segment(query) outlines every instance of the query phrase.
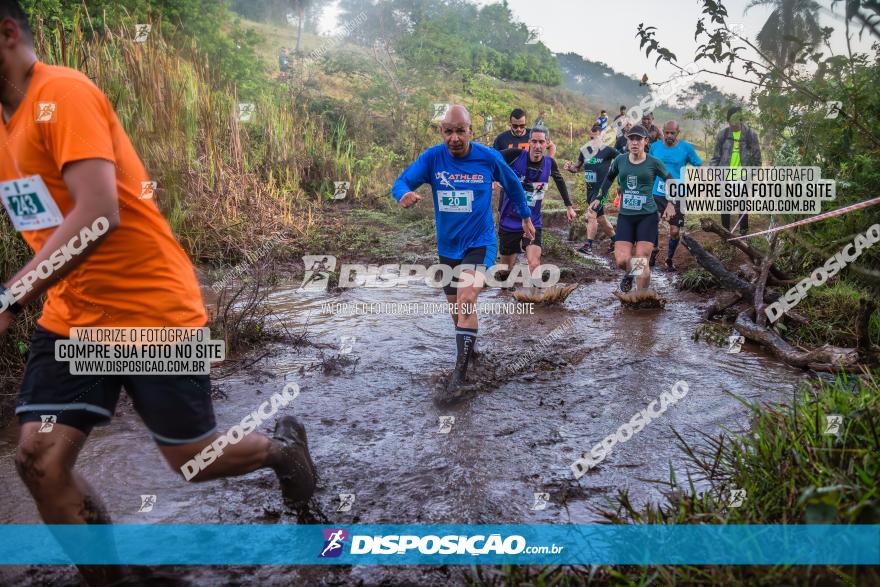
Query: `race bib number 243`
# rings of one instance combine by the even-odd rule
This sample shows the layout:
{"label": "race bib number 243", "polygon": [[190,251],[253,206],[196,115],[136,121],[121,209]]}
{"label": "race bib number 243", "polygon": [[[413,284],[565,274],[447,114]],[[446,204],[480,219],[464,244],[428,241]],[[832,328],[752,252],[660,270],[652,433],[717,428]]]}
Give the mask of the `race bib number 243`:
{"label": "race bib number 243", "polygon": [[31,177],[8,181],[0,182],[0,198],[16,230],[20,232],[38,230],[59,226],[63,221],[63,216],[40,176]]}

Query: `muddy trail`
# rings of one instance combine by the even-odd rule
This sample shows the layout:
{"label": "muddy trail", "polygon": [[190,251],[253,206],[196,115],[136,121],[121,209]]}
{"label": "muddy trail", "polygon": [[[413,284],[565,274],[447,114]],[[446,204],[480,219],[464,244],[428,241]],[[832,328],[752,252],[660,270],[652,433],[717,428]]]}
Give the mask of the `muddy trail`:
{"label": "muddy trail", "polygon": [[[226,430],[288,382],[298,383],[302,392],[288,409],[304,420],[321,477],[313,505],[314,520],[335,523],[587,523],[601,521],[597,513],[619,489],[627,488],[636,504],[660,498],[659,487],[649,480],[668,479],[670,464],[680,480],[686,476],[685,459],[672,431],[697,444],[703,435],[746,429],[749,412],[731,393],[753,401],[783,402],[789,399],[805,373],[780,364],[747,345],[738,354],[692,339],[705,298],[675,290],[668,274],[656,272],[655,287],[670,301],[664,310],[626,310],[612,294],[617,282],[604,280],[581,284],[561,307],[534,307],[533,315],[483,313],[477,347],[483,355],[469,376],[480,382],[472,398],[453,408],[437,408],[431,399],[453,364],[455,344],[450,316],[439,311],[412,315],[327,313],[325,304],[379,303],[440,304],[444,298],[429,287],[349,289],[337,294],[299,292],[300,280],[275,288],[269,299],[278,324],[292,333],[305,333],[306,344],[273,344],[255,354],[251,367],[215,378],[219,428]],[[168,468],[125,399],[111,426],[96,429],[78,461],[78,470],[95,485],[118,523],[288,524],[304,521],[283,505],[273,473],[267,471],[205,484],[186,484]],[[192,567],[168,569],[186,584],[447,584],[462,580],[466,567]],[[689,394],[624,444],[618,444],[602,463],[575,482],[569,465],[680,379],[688,383]],[[13,468],[17,424],[0,429],[0,523],[38,523],[37,511]],[[0,570],[0,582],[20,584],[76,584],[73,567],[37,568],[10,567]],[[492,289],[480,296],[486,310],[509,308],[515,303],[510,292]],[[157,496],[151,512],[139,512],[142,494]],[[340,511],[340,494],[354,494],[350,511]],[[536,493],[549,493],[549,504],[535,508]]]}

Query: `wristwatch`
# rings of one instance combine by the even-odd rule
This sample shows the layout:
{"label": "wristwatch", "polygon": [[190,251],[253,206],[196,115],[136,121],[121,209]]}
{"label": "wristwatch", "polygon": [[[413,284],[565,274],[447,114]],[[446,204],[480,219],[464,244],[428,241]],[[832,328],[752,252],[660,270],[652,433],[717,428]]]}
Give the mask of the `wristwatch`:
{"label": "wristwatch", "polygon": [[[16,301],[12,301],[4,311],[9,310],[13,315],[17,316],[22,313],[23,307]],[[7,292],[7,288],[0,283],[0,298],[5,297]]]}

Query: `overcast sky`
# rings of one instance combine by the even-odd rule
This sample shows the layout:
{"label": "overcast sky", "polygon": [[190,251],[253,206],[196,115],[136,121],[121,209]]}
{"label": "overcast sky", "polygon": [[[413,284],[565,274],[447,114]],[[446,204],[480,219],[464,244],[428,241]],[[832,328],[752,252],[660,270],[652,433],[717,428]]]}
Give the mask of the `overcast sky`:
{"label": "overcast sky", "polygon": [[[694,39],[694,31],[702,3],[697,0],[509,0],[509,6],[518,19],[531,27],[540,27],[540,40],[554,52],[575,52],[590,60],[604,62],[619,72],[639,77],[646,72],[652,81],[667,79],[675,70],[662,64],[657,68],[653,67],[656,57],[646,58],[635,35],[639,23],[657,27],[656,39],[676,55],[681,66],[691,63],[698,44]],[[728,10],[728,24],[741,23],[744,34],[753,40],[772,10],[771,6],[757,6],[744,13],[749,0],[725,0],[724,4]],[[846,52],[842,21],[830,14],[831,0],[818,0],[826,9],[821,15],[822,25],[836,28],[831,45],[835,52]],[[717,76],[705,76],[706,81],[710,81],[728,91],[746,95],[750,89],[748,85]],[[870,49],[870,39],[866,37],[857,47],[863,50]],[[835,8],[836,14],[842,14],[843,2],[839,2]],[[489,0],[476,0],[481,5],[495,3]]]}
{"label": "overcast sky", "polygon": [[[619,72],[639,78],[646,73],[651,81],[663,81],[674,73],[675,69],[661,63],[659,67],[654,66],[655,57],[646,58],[635,35],[639,23],[657,27],[656,39],[676,55],[681,66],[691,63],[698,43],[694,39],[695,24],[700,14],[701,1],[692,0],[507,0],[516,18],[539,31],[539,39],[556,53],[575,52],[590,60],[603,62]],[[757,6],[744,13],[749,0],[725,0],[729,24],[741,24],[745,35],[753,39],[771,12],[771,6]],[[831,44],[835,53],[846,53],[842,21],[831,13],[831,0],[818,0],[825,9],[821,14],[821,24],[836,28]],[[750,85],[717,76],[703,74],[701,78],[731,92],[747,96]],[[326,31],[334,27],[337,11],[331,8],[325,13],[321,28]],[[872,38],[866,35],[862,41],[854,40],[854,50],[869,51]],[[495,4],[498,0],[473,0],[480,5]],[[837,15],[842,14],[844,2],[839,2],[834,10]]]}

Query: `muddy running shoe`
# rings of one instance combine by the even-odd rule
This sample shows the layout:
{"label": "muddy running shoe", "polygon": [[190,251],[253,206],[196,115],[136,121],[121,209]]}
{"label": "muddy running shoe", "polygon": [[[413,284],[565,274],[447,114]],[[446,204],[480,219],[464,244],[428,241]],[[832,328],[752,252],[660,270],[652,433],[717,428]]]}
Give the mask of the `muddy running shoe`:
{"label": "muddy running shoe", "polygon": [[592,244],[588,242],[585,242],[581,247],[576,250],[579,252],[585,254],[592,254],[593,251]]}
{"label": "muddy running shoe", "polygon": [[656,258],[659,252],[659,249],[654,249],[651,254],[650,256],[649,263],[649,267],[653,268],[656,264]]}
{"label": "muddy running shoe", "polygon": [[285,500],[301,503],[307,502],[314,492],[317,479],[316,469],[309,452],[305,427],[293,416],[283,416],[276,422],[273,438],[282,446],[279,461],[275,468]]}
{"label": "muddy running shoe", "polygon": [[624,276],[620,283],[619,288],[621,292],[626,293],[631,290],[633,285],[634,277],[631,273],[627,272]]}
{"label": "muddy running shoe", "polygon": [[456,367],[450,376],[443,390],[439,391],[435,397],[435,403],[441,406],[448,406],[459,402],[466,398],[467,392],[465,388],[466,380],[460,369]]}
{"label": "muddy running shoe", "polygon": [[677,270],[672,259],[668,258],[667,258],[665,262],[665,266],[667,271],[672,272],[676,272]]}
{"label": "muddy running shoe", "polygon": [[474,365],[482,359],[482,353],[475,348],[473,348],[470,356],[469,365]]}

